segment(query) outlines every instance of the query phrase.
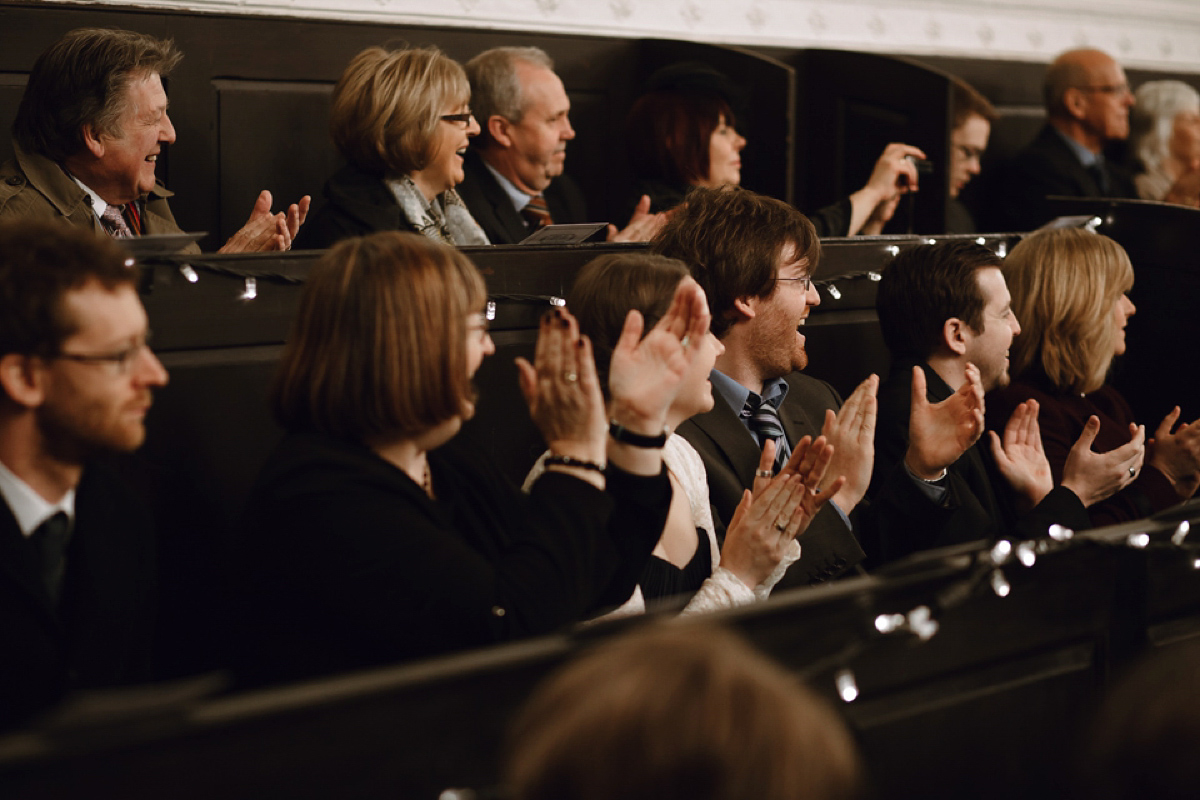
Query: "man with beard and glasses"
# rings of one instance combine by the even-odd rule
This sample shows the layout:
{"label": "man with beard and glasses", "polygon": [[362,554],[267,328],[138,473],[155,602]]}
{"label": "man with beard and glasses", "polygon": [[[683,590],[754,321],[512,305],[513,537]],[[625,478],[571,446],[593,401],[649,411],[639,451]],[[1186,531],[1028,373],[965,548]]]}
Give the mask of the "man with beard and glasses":
{"label": "man with beard and glasses", "polygon": [[155,578],[153,536],[149,516],[138,500],[96,458],[137,449],[145,437],[144,419],[154,389],[166,384],[168,375],[147,344],[147,317],[135,290],[136,273],[122,250],[110,240],[59,222],[27,221],[0,223],[0,499],[0,729],[18,724],[73,690],[137,682],[149,678]]}

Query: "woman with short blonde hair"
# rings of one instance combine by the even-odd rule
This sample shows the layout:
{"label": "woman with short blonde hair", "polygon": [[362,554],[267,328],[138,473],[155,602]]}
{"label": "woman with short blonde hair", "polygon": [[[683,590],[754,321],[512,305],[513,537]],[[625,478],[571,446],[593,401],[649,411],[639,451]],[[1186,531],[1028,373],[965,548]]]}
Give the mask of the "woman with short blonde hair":
{"label": "woman with short blonde hair", "polygon": [[331,137],[347,164],[326,182],[324,205],[309,220],[299,245],[308,248],[327,247],[344,237],[382,230],[410,230],[451,245],[477,245],[490,243],[453,188],[463,180],[463,155],[470,139],[481,130],[469,110],[470,87],[462,67],[435,47],[390,50],[373,46],[354,56],[333,90],[330,123]]}
{"label": "woman with short blonde hair", "polygon": [[1011,250],[1003,269],[1021,331],[1011,347],[1011,385],[987,395],[987,426],[999,432],[1018,404],[1034,398],[1040,405],[1040,425],[1044,448],[1057,484],[1069,459],[1081,457],[1071,449],[1085,432],[1094,438],[1090,450],[1120,460],[1134,480],[1107,499],[1088,508],[1094,526],[1139,519],[1191,497],[1200,484],[1200,420],[1172,431],[1179,419],[1178,407],[1163,420],[1148,447],[1145,443],[1145,428],[1134,421],[1132,409],[1116,389],[1104,381],[1116,356],[1126,353],[1125,327],[1136,309],[1126,293],[1133,287],[1133,271],[1126,251],[1111,238],[1079,229],[1036,231]]}

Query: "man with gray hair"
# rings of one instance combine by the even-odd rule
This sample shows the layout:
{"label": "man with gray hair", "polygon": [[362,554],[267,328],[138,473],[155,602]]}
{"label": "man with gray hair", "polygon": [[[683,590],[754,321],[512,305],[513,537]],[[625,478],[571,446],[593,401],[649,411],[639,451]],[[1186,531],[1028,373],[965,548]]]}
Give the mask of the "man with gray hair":
{"label": "man with gray hair", "polygon": [[[492,243],[517,243],[549,223],[584,223],[589,220],[583,196],[575,182],[563,174],[567,143],[576,137],[568,116],[571,105],[561,80],[554,72],[552,59],[537,47],[499,47],[482,52],[465,65],[472,91],[471,108],[482,130],[467,152],[464,167],[466,178],[457,191]],[[648,198],[644,198],[625,229],[618,231],[610,224],[608,238],[615,241],[647,241],[665,221],[661,215],[648,213]]]}
{"label": "man with gray hair", "polygon": [[[58,219],[67,224],[120,238],[140,235],[181,233],[167,204],[172,193],[156,181],[155,168],[163,147],[174,142],[177,135],[167,112],[168,102],[162,80],[183,58],[172,42],[128,30],[86,28],[69,31],[39,56],[31,71],[13,127],[15,157],[0,167],[0,219]],[[248,222],[221,249],[222,253],[288,249],[308,210],[308,196],[284,212],[272,213],[270,191],[261,192]]]}

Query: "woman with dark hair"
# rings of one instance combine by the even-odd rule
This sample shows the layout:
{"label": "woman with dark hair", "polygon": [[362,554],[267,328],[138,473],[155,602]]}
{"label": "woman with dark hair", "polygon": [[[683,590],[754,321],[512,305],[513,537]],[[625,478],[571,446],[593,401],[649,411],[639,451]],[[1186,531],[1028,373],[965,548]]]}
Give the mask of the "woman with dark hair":
{"label": "woman with dark hair", "polygon": [[1145,440],[1145,427],[1135,422],[1131,408],[1118,391],[1105,382],[1115,356],[1125,354],[1125,328],[1135,309],[1127,294],[1135,279],[1127,253],[1109,237],[1077,229],[1037,231],[1018,244],[1006,258],[1003,270],[1022,333],[1012,343],[1012,384],[987,395],[987,425],[999,432],[1019,403],[1032,399],[1040,403],[1039,422],[1045,451],[1056,484],[1060,482],[1073,445],[1087,430],[1094,439],[1092,449],[1127,461],[1126,468],[1136,479],[1107,499],[1088,507],[1092,522],[1098,526],[1142,518],[1192,497],[1200,483],[1200,420],[1173,430],[1181,415],[1178,406],[1164,419],[1148,444]]}
{"label": "woman with dark hair", "polygon": [[[753,493],[745,492],[727,530],[718,529],[712,513],[704,464],[695,449],[673,430],[684,420],[712,409],[714,400],[709,375],[724,347],[710,331],[688,346],[697,350],[693,366],[684,377],[667,415],[666,426],[672,432],[665,443],[663,458],[673,489],[673,502],[659,539],[631,597],[614,614],[638,613],[660,602],[687,602],[683,613],[711,611],[766,599],[789,565],[799,558],[801,545],[796,541],[823,505],[843,484],[839,479],[826,493],[817,492],[834,448],[822,437],[801,439],[794,448],[791,461],[776,478],[758,477]],[[683,262],[662,256],[645,254],[610,254],[592,260],[579,273],[566,300],[576,312],[581,332],[593,342],[601,385],[605,385],[615,347],[623,334],[624,320],[632,307],[649,323],[663,317],[680,287],[693,282]],[[775,456],[774,442],[767,442],[759,467],[769,477]],[[531,471],[527,486],[543,473],[546,456]]]}
{"label": "woman with dark hair", "polygon": [[[696,187],[719,188],[741,184],[741,153],[747,142],[737,131],[734,107],[739,90],[726,76],[702,64],[683,63],[661,69],[648,80],[648,91],[633,104],[626,122],[627,151],[637,183],[636,196],[649,195],[652,212],[668,211],[683,201],[689,191]],[[917,185],[917,170],[908,157],[926,158],[921,150],[905,144],[890,144],[879,158],[867,184],[847,198],[810,215],[820,236],[844,236],[879,233],[893,214],[901,195]],[[899,176],[905,176],[905,188],[900,187]]]}
{"label": "woman with dark hair", "polygon": [[325,203],[314,213],[297,241],[298,248],[325,248],[345,237],[386,230],[412,231],[445,243],[457,245],[487,245],[489,241],[453,188],[464,179],[463,162],[469,140],[481,131],[469,108],[470,89],[463,67],[433,47],[395,50],[371,47],[354,56],[333,90],[330,125],[331,137],[347,164],[325,183]]}
{"label": "woman with dark hair", "polygon": [[241,546],[247,596],[246,678],[252,682],[325,673],[421,657],[554,630],[627,598],[663,524],[672,494],[654,438],[696,353],[683,345],[706,334],[709,319],[703,294],[693,284],[680,288],[666,314],[644,339],[635,314],[611,361],[612,400],[606,416],[589,344],[565,310],[548,313],[541,325],[534,364],[519,360],[520,381],[533,418],[553,453],[544,476],[526,497],[474,452],[450,442],[474,409],[473,375],[493,347],[483,315],[485,291],[481,276],[461,252],[411,234],[391,232],[343,241],[313,266],[273,391],[276,416],[288,433],[264,467],[245,512]]}

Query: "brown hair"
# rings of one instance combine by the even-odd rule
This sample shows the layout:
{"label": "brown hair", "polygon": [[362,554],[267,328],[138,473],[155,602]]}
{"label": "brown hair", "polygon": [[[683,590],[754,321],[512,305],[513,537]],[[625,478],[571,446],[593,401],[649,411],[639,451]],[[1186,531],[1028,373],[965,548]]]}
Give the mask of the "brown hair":
{"label": "brown hair", "polygon": [[732,128],[735,124],[733,113],[725,99],[715,93],[662,89],[645,94],[635,102],[628,115],[626,125],[626,139],[629,157],[634,172],[640,179],[657,180],[681,187],[699,184],[708,179],[710,170],[710,141],[722,118]]}
{"label": "brown hair", "polygon": [[90,125],[96,134],[119,139],[122,135],[120,121],[128,106],[127,89],[131,82],[154,75],[166,76],[183,57],[172,42],[125,30],[83,28],[68,32],[39,56],[30,73],[13,126],[13,138],[22,150],[60,163],[84,149],[83,126]]}
{"label": "brown hair", "polygon": [[138,274],[129,255],[111,239],[57,221],[26,220],[0,222],[0,356],[12,353],[47,356],[57,353],[62,343],[77,331],[77,321],[67,314],[63,304],[64,295],[94,280],[110,291],[136,282]]}
{"label": "brown hair", "polygon": [[650,243],[650,251],[684,261],[706,294],[712,316],[711,331],[722,339],[733,324],[732,316],[735,300],[753,297],[767,297],[775,291],[777,268],[785,248],[794,247],[796,259],[806,260],[809,276],[815,273],[820,254],[820,242],[812,223],[802,214],[786,203],[737,187],[726,187],[719,189],[697,188],[689,194],[685,203],[674,211],[670,219]]}
{"label": "brown hair", "polygon": [[626,254],[614,253],[601,256],[587,263],[579,272],[567,297],[567,306],[577,318],[581,332],[589,337],[592,343],[601,386],[607,396],[608,382],[607,377],[613,350],[622,332],[626,316],[631,309],[639,310],[644,319],[644,331],[648,332],[670,307],[676,286],[689,274],[687,266],[677,259],[642,253]]}
{"label": "brown hair", "polygon": [[952,98],[953,128],[961,127],[971,116],[979,116],[993,124],[998,118],[995,108],[987,98],[964,80],[957,78],[952,78],[951,84]]}
{"label": "brown hair", "polygon": [[1125,250],[1111,238],[1079,229],[1037,231],[1016,245],[1006,259],[1003,270],[1012,297],[1013,309],[1023,333],[1014,339],[1011,351],[1013,375],[1018,375],[1032,367],[1039,367],[1058,389],[1087,393],[1102,387],[1112,361],[1116,334],[1113,318],[1114,305],[1133,285],[1133,270]]}
{"label": "brown hair", "polygon": [[371,47],[361,52],[352,59],[334,88],[330,118],[330,131],[335,144],[347,161],[364,172],[381,177],[396,177],[418,171],[427,166],[436,148],[436,129],[447,105],[468,103],[470,90],[463,68],[434,47],[389,51],[380,47]]}
{"label": "brown hair", "polygon": [[815,800],[856,797],[860,793],[859,762],[855,746],[843,723],[827,704],[728,630],[675,623],[648,627],[606,643],[577,660],[537,689],[512,728],[507,778],[514,800],[758,800],[762,798],[807,798]]}
{"label": "brown hair", "polygon": [[466,316],[482,309],[487,294],[482,278],[464,254],[419,235],[391,231],[341,241],[313,265],[271,394],[278,421],[289,430],[313,430],[340,438],[362,441],[378,438],[416,435],[462,413],[474,397],[466,361]]}

